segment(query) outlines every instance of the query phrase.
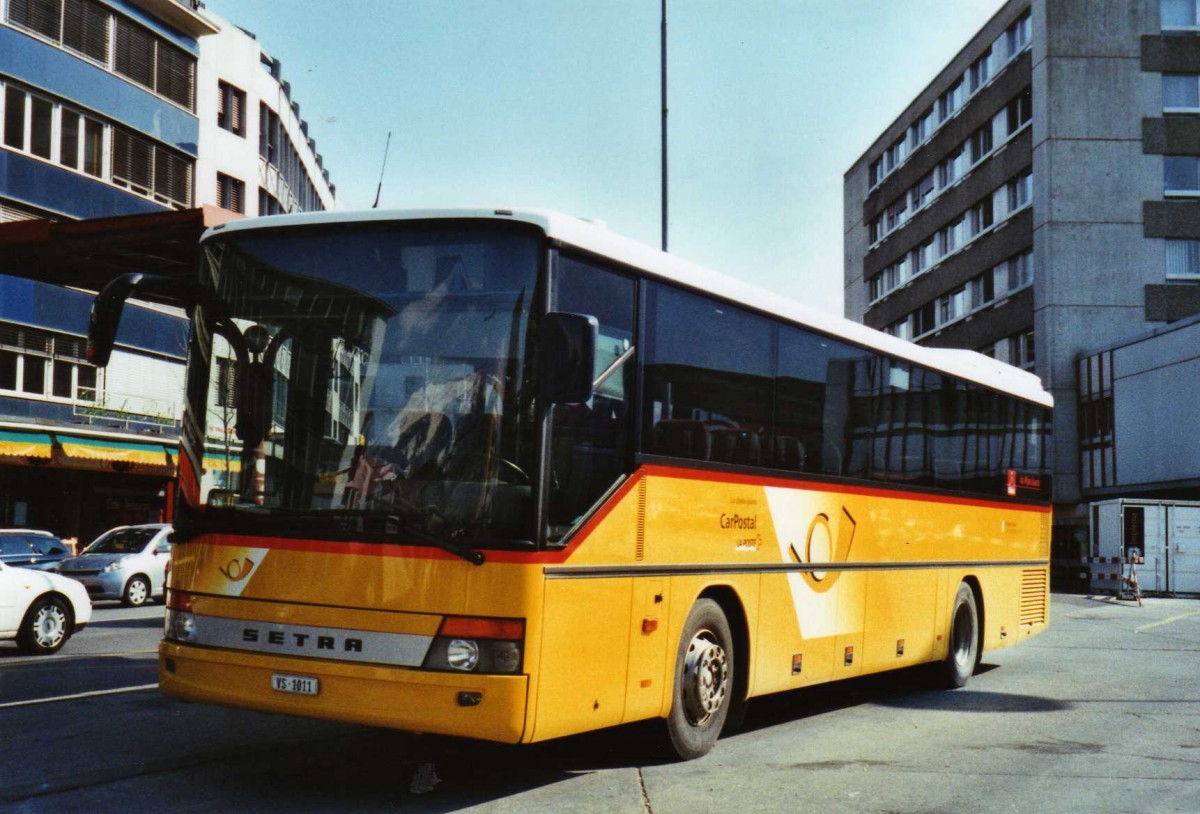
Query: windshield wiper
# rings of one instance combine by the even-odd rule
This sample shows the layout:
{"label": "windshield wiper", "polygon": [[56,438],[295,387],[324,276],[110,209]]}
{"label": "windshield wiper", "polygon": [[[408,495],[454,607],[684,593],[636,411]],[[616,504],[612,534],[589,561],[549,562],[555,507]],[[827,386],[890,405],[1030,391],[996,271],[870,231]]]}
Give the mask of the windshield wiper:
{"label": "windshield wiper", "polygon": [[482,552],[459,543],[451,537],[445,537],[417,528],[415,524],[404,522],[403,518],[397,515],[386,515],[389,526],[388,531],[391,532],[390,525],[393,523],[405,533],[421,541],[439,548],[477,566],[484,564],[486,558]]}

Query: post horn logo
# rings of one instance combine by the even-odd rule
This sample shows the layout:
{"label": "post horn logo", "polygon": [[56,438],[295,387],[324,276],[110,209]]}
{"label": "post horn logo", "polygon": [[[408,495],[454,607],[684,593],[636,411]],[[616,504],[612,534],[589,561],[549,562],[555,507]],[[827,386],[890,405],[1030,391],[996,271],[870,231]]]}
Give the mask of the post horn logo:
{"label": "post horn logo", "polygon": [[224,567],[217,568],[226,578],[232,582],[239,582],[248,578],[255,566],[255,562],[246,556],[242,560],[234,559],[230,560]]}
{"label": "post horn logo", "polygon": [[823,593],[833,587],[842,572],[836,565],[846,562],[852,545],[857,522],[844,506],[838,519],[836,537],[831,525],[831,518],[823,512],[815,516],[808,530],[805,546],[805,556],[801,556],[794,543],[789,546],[792,558],[796,563],[817,564],[827,564],[833,567],[828,570],[812,570],[803,572],[803,579],[814,592]]}

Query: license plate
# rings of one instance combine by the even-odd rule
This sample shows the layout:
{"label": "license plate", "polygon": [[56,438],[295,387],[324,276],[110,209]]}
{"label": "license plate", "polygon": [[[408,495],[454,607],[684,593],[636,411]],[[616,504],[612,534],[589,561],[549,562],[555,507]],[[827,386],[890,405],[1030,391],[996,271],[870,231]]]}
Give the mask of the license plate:
{"label": "license plate", "polygon": [[319,691],[319,682],[317,678],[280,674],[273,674],[271,678],[271,685],[273,690],[280,692],[307,695],[317,695]]}

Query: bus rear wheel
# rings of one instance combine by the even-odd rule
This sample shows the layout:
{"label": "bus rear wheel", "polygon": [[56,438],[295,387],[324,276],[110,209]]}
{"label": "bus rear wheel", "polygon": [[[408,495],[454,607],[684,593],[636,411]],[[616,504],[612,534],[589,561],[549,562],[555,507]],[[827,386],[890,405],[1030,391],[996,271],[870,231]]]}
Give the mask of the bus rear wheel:
{"label": "bus rear wheel", "polygon": [[692,608],[686,620],[677,653],[672,704],[667,721],[667,732],[672,749],[678,757],[688,760],[700,757],[712,749],[722,730],[731,707],[734,674],[734,654],[729,624],[719,604],[711,599],[700,599]]}
{"label": "bus rear wheel", "polygon": [[963,687],[974,672],[979,659],[979,615],[975,596],[970,586],[960,582],[953,606],[949,634],[949,651],[945,660],[941,666],[941,682],[944,687],[951,689]]}

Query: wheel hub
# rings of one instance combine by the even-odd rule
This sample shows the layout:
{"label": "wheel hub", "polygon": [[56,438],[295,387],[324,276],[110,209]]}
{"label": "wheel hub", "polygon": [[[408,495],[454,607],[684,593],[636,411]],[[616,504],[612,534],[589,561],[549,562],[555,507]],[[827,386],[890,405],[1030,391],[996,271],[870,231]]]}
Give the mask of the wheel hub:
{"label": "wheel hub", "polygon": [[722,707],[728,687],[728,663],[727,654],[710,631],[703,630],[698,632],[689,644],[685,659],[682,682],[684,706],[689,721],[695,725],[702,724]]}
{"label": "wheel hub", "polygon": [[66,620],[61,611],[56,607],[52,605],[44,608],[37,615],[35,627],[37,642],[41,647],[53,647],[59,642],[65,633]]}

